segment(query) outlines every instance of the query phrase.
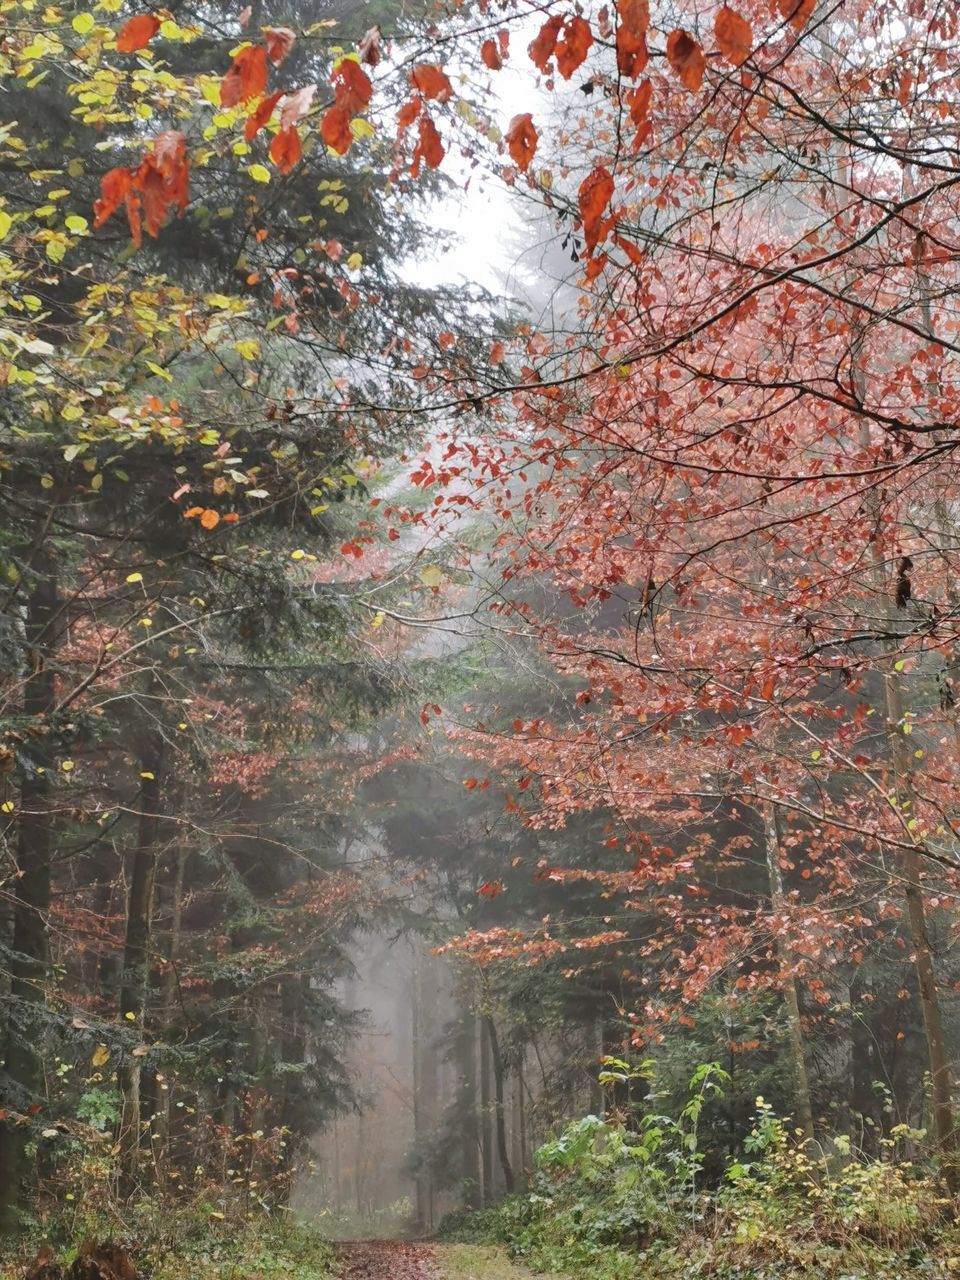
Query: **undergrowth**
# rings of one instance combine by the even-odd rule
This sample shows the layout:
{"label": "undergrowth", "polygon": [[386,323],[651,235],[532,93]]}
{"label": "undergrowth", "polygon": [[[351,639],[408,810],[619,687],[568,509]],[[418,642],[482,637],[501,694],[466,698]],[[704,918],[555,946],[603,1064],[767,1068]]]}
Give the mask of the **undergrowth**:
{"label": "undergrowth", "polygon": [[534,1269],[600,1280],[832,1280],[919,1280],[960,1274],[960,1235],[953,1205],[921,1158],[924,1132],[896,1125],[882,1141],[880,1157],[866,1158],[842,1135],[815,1149],[757,1097],[754,1122],[737,1158],[728,1159],[719,1184],[705,1187],[698,1129],[703,1109],[722,1092],[726,1074],[713,1064],[699,1069],[692,1079],[689,1100],[678,1116],[660,1115],[652,1092],[646,1110],[626,1122],[591,1115],[574,1122],[538,1150],[530,1190],[481,1213],[448,1219],[441,1230],[448,1239],[499,1242]]}

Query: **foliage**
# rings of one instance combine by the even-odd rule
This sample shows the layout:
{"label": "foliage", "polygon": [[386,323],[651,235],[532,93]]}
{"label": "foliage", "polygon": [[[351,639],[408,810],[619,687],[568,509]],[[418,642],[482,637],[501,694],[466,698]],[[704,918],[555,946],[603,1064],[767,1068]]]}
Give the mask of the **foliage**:
{"label": "foliage", "polygon": [[757,1098],[754,1122],[737,1157],[729,1157],[720,1183],[690,1195],[698,1163],[695,1130],[710,1082],[721,1085],[711,1067],[693,1079],[690,1101],[676,1119],[641,1110],[632,1127],[592,1115],[574,1122],[537,1152],[537,1173],[530,1192],[468,1219],[447,1222],[450,1238],[501,1241],[536,1269],[615,1280],[646,1276],[691,1277],[706,1274],[737,1280],[783,1276],[892,1276],[930,1260],[931,1274],[955,1257],[960,1238],[945,1212],[950,1204],[929,1174],[928,1166],[911,1155],[925,1135],[902,1127],[885,1140],[881,1158],[865,1157],[840,1136],[830,1144],[829,1154],[805,1146],[802,1136],[776,1116],[763,1098]]}

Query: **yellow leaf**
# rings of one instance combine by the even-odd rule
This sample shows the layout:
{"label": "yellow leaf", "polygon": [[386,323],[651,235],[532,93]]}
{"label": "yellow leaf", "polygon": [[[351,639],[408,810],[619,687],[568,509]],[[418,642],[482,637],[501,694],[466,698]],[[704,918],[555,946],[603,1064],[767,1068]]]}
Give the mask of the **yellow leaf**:
{"label": "yellow leaf", "polygon": [[173,381],[172,375],[165,369],[152,361],[148,360],[146,362],[147,367],[156,375],[169,382]]}
{"label": "yellow leaf", "polygon": [[61,763],[61,769],[65,772],[71,772],[74,768],[74,762],[71,760],[66,760]]}
{"label": "yellow leaf", "polygon": [[143,771],[139,774],[141,778],[149,780],[155,780],[155,773],[148,771]]}
{"label": "yellow leaf", "polygon": [[143,582],[143,575],[138,572],[129,574],[126,578],[126,582],[131,584]]}
{"label": "yellow leaf", "polygon": [[69,215],[65,220],[65,224],[68,230],[75,234],[86,234],[89,228],[87,219],[79,215]]}
{"label": "yellow leaf", "polygon": [[94,1068],[99,1068],[106,1064],[110,1058],[110,1053],[107,1047],[103,1044],[99,1044],[92,1055],[91,1062]]}
{"label": "yellow leaf", "polygon": [[351,270],[358,270],[362,265],[362,255],[358,252],[354,252],[347,257],[346,265]]}
{"label": "yellow leaf", "polygon": [[443,581],[443,572],[437,565],[427,565],[419,570],[419,576],[422,583],[427,586],[433,588],[438,587]]}
{"label": "yellow leaf", "polygon": [[0,240],[5,239],[9,232],[12,226],[12,219],[8,213],[4,210],[0,210]]}
{"label": "yellow leaf", "polygon": [[299,561],[304,558],[306,553],[301,549],[296,549],[291,554],[291,559]]}
{"label": "yellow leaf", "polygon": [[247,171],[250,177],[255,181],[261,183],[269,183],[271,175],[269,170],[264,166],[260,164],[254,164],[249,166]]}
{"label": "yellow leaf", "polygon": [[386,617],[385,613],[381,611],[376,614],[371,621],[371,626],[378,629],[383,623]]}
{"label": "yellow leaf", "polygon": [[74,16],[71,24],[75,32],[80,35],[86,35],[95,27],[95,20],[92,14],[84,12]]}
{"label": "yellow leaf", "polygon": [[126,1020],[131,1021],[136,1021],[136,1015],[132,1011],[128,1011],[124,1016]]}

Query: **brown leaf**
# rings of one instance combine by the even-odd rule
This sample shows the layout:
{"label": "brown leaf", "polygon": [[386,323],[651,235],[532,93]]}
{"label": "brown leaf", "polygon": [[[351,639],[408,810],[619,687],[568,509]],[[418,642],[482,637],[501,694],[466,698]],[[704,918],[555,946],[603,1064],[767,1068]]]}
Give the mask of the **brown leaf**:
{"label": "brown leaf", "polygon": [[748,58],[752,48],[753,40],[752,27],[748,21],[725,5],[718,11],[715,22],[715,34],[720,51],[726,60],[735,66],[739,66]]}
{"label": "brown leaf", "polygon": [[691,92],[697,92],[701,86],[706,63],[702,49],[698,42],[685,31],[678,29],[670,33],[667,42],[667,59],[683,85]]}

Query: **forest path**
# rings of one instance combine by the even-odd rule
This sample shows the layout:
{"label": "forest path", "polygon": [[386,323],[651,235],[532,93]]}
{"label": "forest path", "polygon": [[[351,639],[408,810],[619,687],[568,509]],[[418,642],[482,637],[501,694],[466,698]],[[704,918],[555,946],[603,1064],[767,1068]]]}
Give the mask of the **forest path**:
{"label": "forest path", "polygon": [[524,1280],[531,1275],[526,1269],[512,1264],[503,1250],[495,1247],[470,1245],[425,1245],[401,1241],[374,1240],[342,1242],[337,1247],[338,1280]]}

